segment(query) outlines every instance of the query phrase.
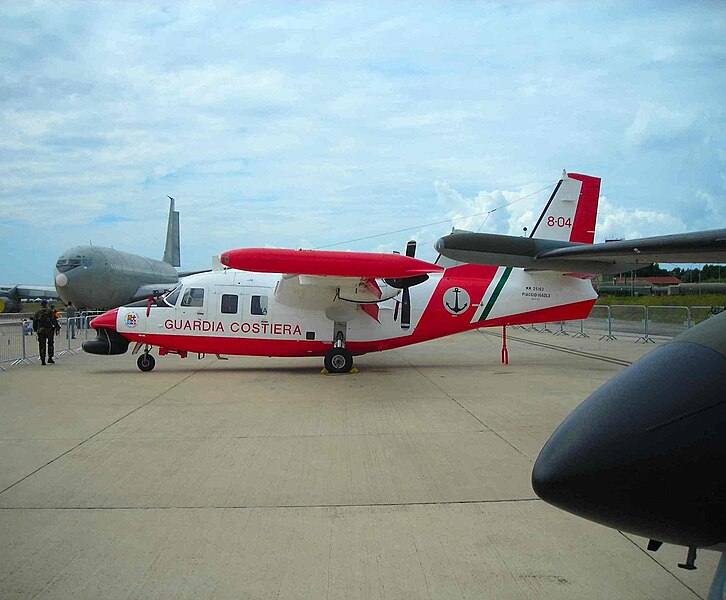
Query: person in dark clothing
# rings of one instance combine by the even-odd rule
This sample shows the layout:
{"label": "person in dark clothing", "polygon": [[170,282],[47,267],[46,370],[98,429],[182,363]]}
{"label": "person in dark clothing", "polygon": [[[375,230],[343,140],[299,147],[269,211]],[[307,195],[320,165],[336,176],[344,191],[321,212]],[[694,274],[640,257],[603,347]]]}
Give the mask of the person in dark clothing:
{"label": "person in dark clothing", "polygon": [[41,302],[42,308],[36,312],[33,318],[33,329],[36,331],[39,345],[39,354],[42,365],[46,365],[46,343],[47,347],[48,364],[52,364],[56,363],[53,359],[54,351],[54,336],[56,332],[60,327],[54,310],[48,308],[48,303],[46,299]]}
{"label": "person in dark clothing", "polygon": [[71,301],[69,301],[65,309],[64,313],[67,320],[67,337],[70,337],[71,339],[75,339],[76,320],[77,310],[73,305]]}

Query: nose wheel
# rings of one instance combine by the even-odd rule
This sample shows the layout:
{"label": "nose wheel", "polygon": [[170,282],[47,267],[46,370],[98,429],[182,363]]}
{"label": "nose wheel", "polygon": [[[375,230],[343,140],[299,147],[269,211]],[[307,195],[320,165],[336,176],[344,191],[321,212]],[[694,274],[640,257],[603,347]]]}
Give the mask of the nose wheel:
{"label": "nose wheel", "polygon": [[139,356],[137,360],[137,365],[139,369],[143,372],[148,372],[154,369],[155,365],[155,359],[149,352],[145,352]]}

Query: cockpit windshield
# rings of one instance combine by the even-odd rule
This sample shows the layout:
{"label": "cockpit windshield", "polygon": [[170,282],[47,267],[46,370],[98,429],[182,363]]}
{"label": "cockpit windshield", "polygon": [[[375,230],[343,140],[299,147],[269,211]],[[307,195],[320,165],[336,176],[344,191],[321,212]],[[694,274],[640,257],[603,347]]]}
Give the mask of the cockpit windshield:
{"label": "cockpit windshield", "polygon": [[56,264],[56,268],[60,273],[64,273],[69,271],[81,265],[82,262],[80,256],[75,258],[60,258]]}
{"label": "cockpit windshield", "polygon": [[163,300],[170,306],[175,306],[176,302],[177,302],[182,285],[183,284],[179,283],[166,294],[163,296]]}

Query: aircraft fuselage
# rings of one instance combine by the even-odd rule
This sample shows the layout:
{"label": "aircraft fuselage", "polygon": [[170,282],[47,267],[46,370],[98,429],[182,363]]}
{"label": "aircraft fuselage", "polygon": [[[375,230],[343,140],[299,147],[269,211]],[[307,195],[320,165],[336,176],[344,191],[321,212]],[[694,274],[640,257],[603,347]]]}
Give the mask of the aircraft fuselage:
{"label": "aircraft fuselage", "polygon": [[[277,356],[324,355],[333,345],[333,320],[347,323],[346,347],[354,355],[400,347],[480,327],[585,318],[597,297],[589,281],[550,272],[535,272],[495,266],[461,265],[432,275],[426,282],[411,288],[411,327],[401,327],[400,295],[372,305],[343,301],[327,288],[302,286],[293,299],[278,288],[282,274],[244,272],[231,269],[188,276],[168,304],[161,300],[147,311],[147,306],[125,306],[97,318],[93,323],[94,328],[115,330],[127,340],[160,347],[162,354],[169,352]],[[380,287],[386,292],[386,284],[381,280]],[[327,303],[329,307],[326,311],[318,308]]]}
{"label": "aircraft fuselage", "polygon": [[94,309],[105,309],[119,306],[134,300],[134,294],[140,286],[147,284],[169,284],[170,288],[178,282],[179,276],[176,270],[168,263],[104,247],[92,246],[79,246],[67,250],[57,261],[54,275],[56,289],[60,297],[66,302],[71,301],[79,308]]}

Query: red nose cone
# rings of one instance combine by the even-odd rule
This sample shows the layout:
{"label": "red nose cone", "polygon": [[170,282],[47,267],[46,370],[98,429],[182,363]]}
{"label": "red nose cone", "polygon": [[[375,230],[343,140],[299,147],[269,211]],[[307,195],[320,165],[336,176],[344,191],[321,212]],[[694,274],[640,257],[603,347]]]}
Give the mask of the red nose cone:
{"label": "red nose cone", "polygon": [[116,324],[117,314],[119,309],[116,308],[102,314],[95,318],[90,322],[91,327],[95,329],[105,328],[107,329],[116,330]]}

